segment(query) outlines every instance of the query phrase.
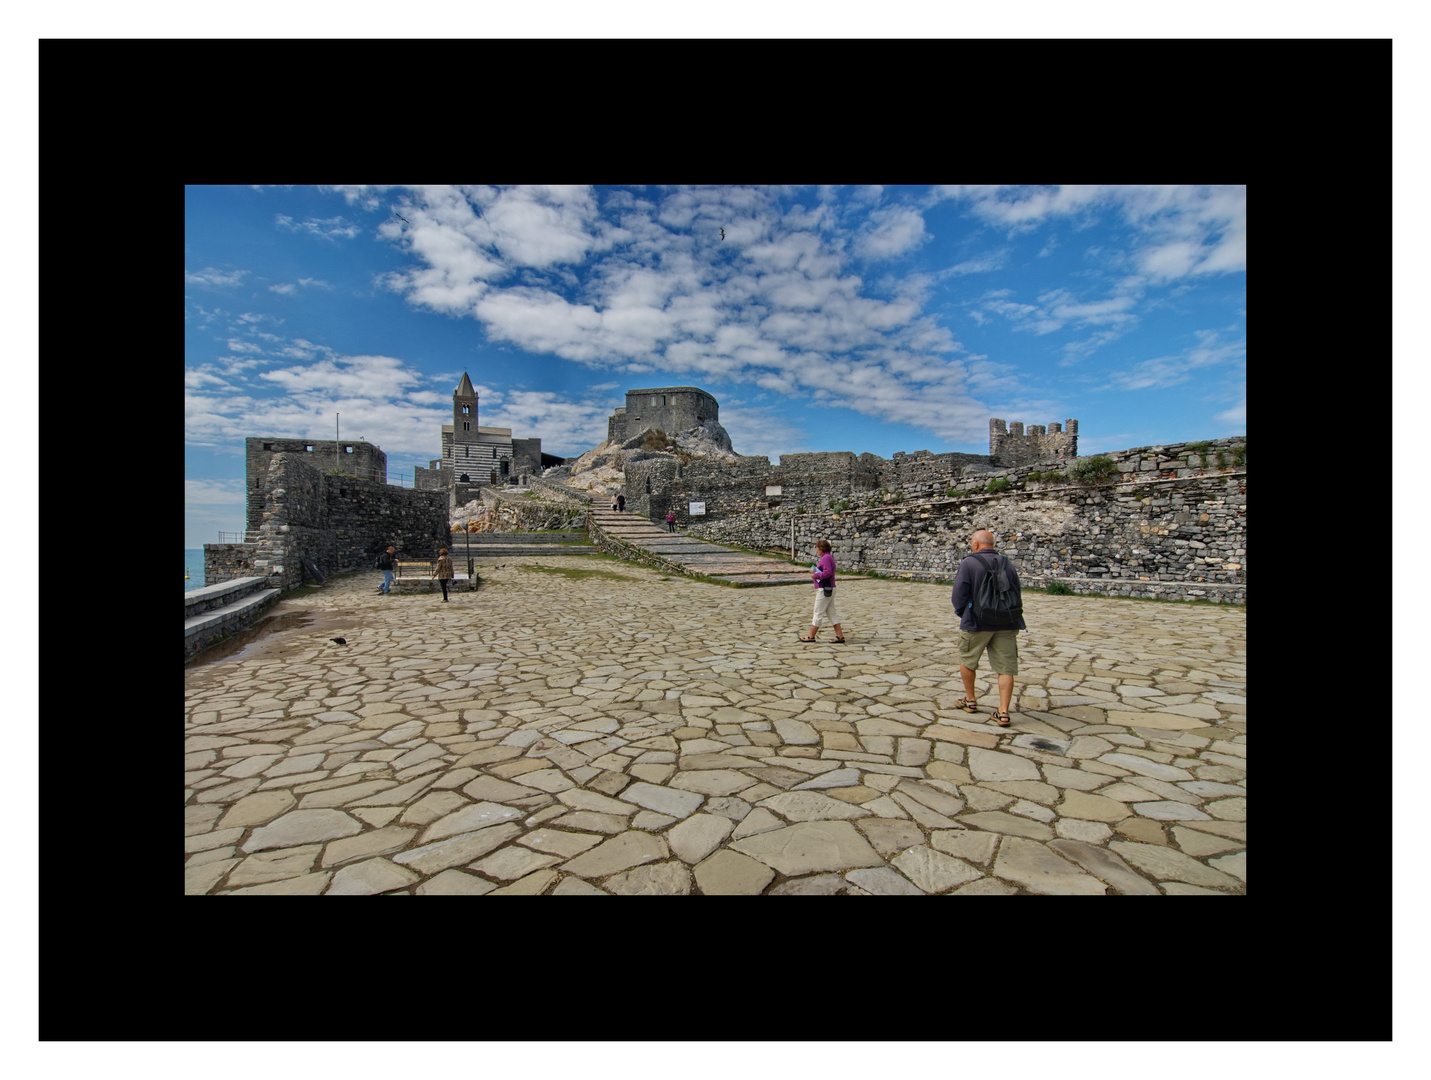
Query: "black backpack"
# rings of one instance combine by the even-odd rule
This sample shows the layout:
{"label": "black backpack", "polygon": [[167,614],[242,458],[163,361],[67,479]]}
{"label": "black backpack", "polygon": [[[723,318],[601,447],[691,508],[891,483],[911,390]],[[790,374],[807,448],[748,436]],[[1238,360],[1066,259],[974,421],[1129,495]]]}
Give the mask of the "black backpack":
{"label": "black backpack", "polygon": [[972,553],[988,571],[974,586],[971,600],[975,619],[981,630],[991,630],[1015,628],[1022,612],[1020,587],[1007,569],[1007,560],[998,555],[994,556],[997,562],[992,566],[981,557],[983,553]]}

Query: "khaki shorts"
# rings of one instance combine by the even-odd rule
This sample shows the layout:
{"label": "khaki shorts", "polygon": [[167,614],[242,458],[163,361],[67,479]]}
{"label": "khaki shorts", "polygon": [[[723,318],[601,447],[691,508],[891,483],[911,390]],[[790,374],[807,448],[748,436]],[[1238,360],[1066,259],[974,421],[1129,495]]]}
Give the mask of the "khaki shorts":
{"label": "khaki shorts", "polygon": [[826,622],[832,625],[839,625],[841,620],[835,608],[834,595],[826,597],[821,589],[816,589],[814,606],[811,625],[818,628]]}
{"label": "khaki shorts", "polygon": [[998,675],[1018,675],[1017,630],[971,632],[961,630],[958,648],[959,664],[971,670],[976,670],[981,656],[987,648],[990,669]]}

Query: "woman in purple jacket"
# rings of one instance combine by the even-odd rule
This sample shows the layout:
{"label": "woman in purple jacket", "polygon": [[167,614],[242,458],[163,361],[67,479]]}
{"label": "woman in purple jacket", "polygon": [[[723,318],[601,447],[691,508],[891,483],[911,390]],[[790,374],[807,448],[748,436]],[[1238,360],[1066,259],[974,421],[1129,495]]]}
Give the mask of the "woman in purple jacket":
{"label": "woman in purple jacket", "polygon": [[831,546],[827,540],[822,539],[817,542],[816,549],[820,553],[818,561],[811,569],[816,590],[812,624],[808,635],[799,635],[798,640],[805,642],[814,642],[822,620],[828,618],[834,629],[836,643],[845,643],[839,618],[834,606],[835,564],[831,551]]}

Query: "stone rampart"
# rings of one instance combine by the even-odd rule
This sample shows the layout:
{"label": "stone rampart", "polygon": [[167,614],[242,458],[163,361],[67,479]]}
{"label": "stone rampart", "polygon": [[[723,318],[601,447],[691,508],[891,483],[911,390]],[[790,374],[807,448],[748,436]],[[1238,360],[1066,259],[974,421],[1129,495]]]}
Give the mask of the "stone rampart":
{"label": "stone rampart", "polygon": [[264,508],[254,552],[253,573],[266,578],[270,585],[287,590],[303,583],[303,559],[311,560],[324,575],[370,568],[378,553],[390,545],[397,547],[399,557],[430,558],[448,541],[447,493],[402,488],[349,476],[325,475],[294,453],[275,453],[264,478]]}
{"label": "stone rampart", "polygon": [[852,572],[867,570],[951,581],[973,531],[982,527],[995,533],[998,549],[1016,561],[1023,582],[1037,587],[1059,581],[1080,592],[1246,603],[1246,492],[1245,439],[1140,448],[1106,455],[1115,468],[1104,482],[1087,485],[1069,481],[1065,474],[1028,466],[981,475],[980,493],[902,502],[900,493],[885,491],[840,512],[792,513],[790,508],[757,510],[738,517],[692,523],[690,535],[758,550],[780,551],[813,562],[815,541],[829,539],[838,566]]}

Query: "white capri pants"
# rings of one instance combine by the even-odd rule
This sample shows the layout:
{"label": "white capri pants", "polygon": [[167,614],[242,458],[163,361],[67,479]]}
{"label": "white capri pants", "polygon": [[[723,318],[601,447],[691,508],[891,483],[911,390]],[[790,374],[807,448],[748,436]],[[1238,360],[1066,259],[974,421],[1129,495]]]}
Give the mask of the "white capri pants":
{"label": "white capri pants", "polygon": [[835,598],[833,594],[826,598],[822,589],[816,588],[815,593],[815,600],[811,624],[817,628],[825,624],[821,621],[827,619],[831,625],[837,625],[842,622],[835,608]]}

